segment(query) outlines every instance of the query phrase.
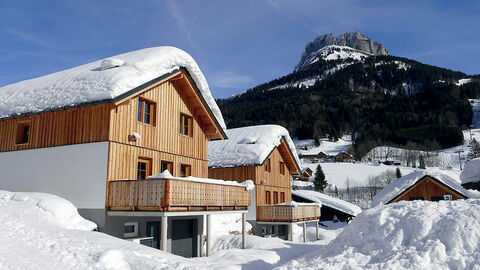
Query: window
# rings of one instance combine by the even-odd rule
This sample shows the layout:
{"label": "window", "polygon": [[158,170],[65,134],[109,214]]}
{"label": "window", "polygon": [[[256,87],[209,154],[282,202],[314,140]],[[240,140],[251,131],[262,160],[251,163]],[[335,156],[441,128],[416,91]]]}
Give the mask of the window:
{"label": "window", "polygon": [[411,197],[410,196],[409,201],[420,200],[424,200],[424,197]]}
{"label": "window", "polygon": [[193,137],[193,126],[192,128],[193,119],[192,117],[182,113],[181,115],[180,113],[180,126],[179,128],[180,134],[191,137]]}
{"label": "window", "polygon": [[124,224],[124,237],[137,237],[138,235],[138,222],[128,222]]}
{"label": "window", "polygon": [[280,195],[281,199],[281,203],[284,203],[285,201],[285,192],[281,192],[281,197]]}
{"label": "window", "polygon": [[151,175],[151,159],[143,158],[138,158],[137,167],[137,178],[138,180],[142,180],[147,179],[147,177]]}
{"label": "window", "polygon": [[160,167],[161,167],[160,173],[161,171],[161,173],[165,171],[166,170],[168,170],[173,176],[173,162],[165,161],[161,161]]}
{"label": "window", "polygon": [[138,103],[137,116],[137,120],[142,123],[148,124],[153,126],[154,125],[155,113],[155,103],[141,98],[139,98]]}
{"label": "window", "polygon": [[279,203],[278,198],[279,200],[278,196],[278,192],[276,191],[273,192],[274,200],[274,204],[278,204]]}
{"label": "window", "polygon": [[271,203],[271,196],[270,198],[271,194],[270,191],[266,191],[266,199],[265,203],[268,205],[272,204]]}
{"label": "window", "polygon": [[279,162],[280,173],[281,175],[285,175],[285,166],[284,162]]}
{"label": "window", "polygon": [[442,196],[433,196],[432,198],[431,196],[431,201],[437,202],[435,201],[440,201],[444,200],[444,197]]}
{"label": "window", "polygon": [[29,142],[30,132],[30,123],[19,123],[17,127],[16,142],[14,143],[19,144],[26,144]]}
{"label": "window", "polygon": [[270,172],[271,172],[271,164],[270,159],[267,159],[265,166],[265,171]]}
{"label": "window", "polygon": [[191,165],[183,164],[181,164],[180,171],[180,177],[186,177],[191,176]]}

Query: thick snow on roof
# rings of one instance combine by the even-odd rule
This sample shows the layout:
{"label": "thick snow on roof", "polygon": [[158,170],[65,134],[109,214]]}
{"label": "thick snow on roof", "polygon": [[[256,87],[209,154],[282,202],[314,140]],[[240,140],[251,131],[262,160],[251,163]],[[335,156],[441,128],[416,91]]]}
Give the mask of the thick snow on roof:
{"label": "thick snow on roof", "polygon": [[143,84],[183,67],[188,70],[203,97],[222,128],[226,129],[222,115],[211,93],[207,82],[196,62],[189,54],[175,47],[164,46],[143,49],[122,54],[115,56],[37,78],[23,81],[0,88],[0,118],[8,117],[28,113],[38,112],[103,100],[109,100],[117,97]]}
{"label": "thick snow on roof", "polygon": [[417,170],[400,178],[395,180],[377,193],[373,198],[372,207],[382,204],[384,204],[395,198],[396,196],[400,194],[413,185],[424,176],[428,175],[438,180],[442,183],[454,190],[464,195],[468,198],[480,198],[478,194],[475,192],[464,189],[460,184],[458,178],[457,180],[447,175],[436,170]]}
{"label": "thick snow on roof", "polygon": [[230,129],[226,131],[228,139],[208,142],[208,153],[209,167],[230,167],[250,165],[258,165],[262,164],[272,151],[281,143],[281,139],[284,137],[297,163],[300,164],[295,147],[289,135],[288,130],[283,127],[276,125],[260,125]]}
{"label": "thick snow on roof", "polygon": [[473,182],[479,182],[480,180],[480,158],[476,158],[476,159],[471,160],[466,163],[464,168],[460,175],[461,183],[463,184]]}
{"label": "thick snow on roof", "polygon": [[362,212],[361,208],[355,205],[340,199],[336,198],[323,194],[319,192],[308,190],[292,190],[292,194],[314,202],[318,202],[324,205],[338,210],[351,215],[355,216]]}

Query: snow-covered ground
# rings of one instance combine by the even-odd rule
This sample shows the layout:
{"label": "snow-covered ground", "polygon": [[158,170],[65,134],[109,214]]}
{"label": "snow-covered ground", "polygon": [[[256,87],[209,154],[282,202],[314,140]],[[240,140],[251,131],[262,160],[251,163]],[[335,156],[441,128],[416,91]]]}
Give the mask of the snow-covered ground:
{"label": "snow-covered ground", "polygon": [[[346,188],[348,180],[350,187],[357,186],[365,186],[369,177],[376,176],[388,170],[394,170],[398,167],[403,175],[413,172],[415,168],[400,166],[388,166],[383,164],[373,163],[320,163],[325,175],[327,182],[336,186],[339,188]],[[318,163],[301,163],[302,168],[309,167],[315,172]]]}
{"label": "snow-covered ground", "polygon": [[[188,259],[93,231],[95,224],[82,218],[72,204],[66,200],[53,195],[41,193],[15,193],[0,190],[0,222],[3,226],[0,235],[0,270],[35,269],[224,269],[271,269],[301,255],[315,251],[320,246],[328,244],[341,231],[344,224],[326,224],[330,227],[321,227],[321,240],[305,244],[301,243],[302,227],[294,226],[294,243],[274,238],[269,239],[247,235],[247,250],[239,249],[241,242],[241,235],[229,235],[232,231],[238,231],[241,227],[238,216],[214,216],[213,229],[217,236],[214,240],[213,254],[209,257]],[[315,228],[312,222],[308,228],[307,233],[309,240],[314,240]]]}
{"label": "snow-covered ground", "polygon": [[[348,151],[352,144],[351,135],[345,135],[341,138],[335,142],[328,140],[328,138],[324,138],[320,139],[320,144],[318,147],[314,146],[313,140],[294,141],[294,142],[298,150],[299,154],[310,155],[315,155],[322,152],[328,155],[335,155],[339,153],[344,151]],[[307,150],[303,149],[307,148]]]}
{"label": "snow-covered ground", "polygon": [[479,269],[480,259],[480,200],[459,200],[454,201],[430,202],[426,201],[402,202],[376,207],[365,211],[359,215],[328,245],[321,247],[316,251],[293,260],[278,268],[295,270],[308,269]]}

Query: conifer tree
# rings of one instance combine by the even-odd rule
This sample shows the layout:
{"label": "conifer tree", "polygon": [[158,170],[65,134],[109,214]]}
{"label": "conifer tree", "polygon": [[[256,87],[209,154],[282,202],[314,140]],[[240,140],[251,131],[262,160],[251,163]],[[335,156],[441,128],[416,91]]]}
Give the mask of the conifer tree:
{"label": "conifer tree", "polygon": [[328,184],[325,178],[325,175],[320,165],[321,164],[318,164],[316,169],[314,181],[315,190],[322,192],[324,191]]}
{"label": "conifer tree", "polygon": [[396,177],[397,179],[401,177],[402,177],[402,175],[400,170],[397,166],[396,171]]}
{"label": "conifer tree", "polygon": [[480,157],[480,144],[474,137],[469,144],[469,151],[467,155],[467,160],[469,160]]}
{"label": "conifer tree", "polygon": [[420,155],[419,158],[419,167],[420,169],[424,169],[426,168],[425,163],[425,161],[423,155]]}

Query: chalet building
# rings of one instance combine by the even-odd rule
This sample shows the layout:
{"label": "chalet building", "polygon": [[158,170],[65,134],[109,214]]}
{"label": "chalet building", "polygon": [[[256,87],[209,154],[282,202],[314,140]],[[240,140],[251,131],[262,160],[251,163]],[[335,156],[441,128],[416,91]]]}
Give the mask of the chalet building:
{"label": "chalet building", "polygon": [[431,172],[418,170],[395,180],[377,193],[373,199],[372,206],[397,202],[402,201],[425,200],[431,201],[452,200],[475,198],[478,196],[477,195],[463,188],[458,181],[444,174],[436,172]]}
{"label": "chalet building", "polygon": [[253,226],[254,234],[264,236],[278,236],[284,239],[292,239],[292,226],[296,223],[305,223],[309,221],[317,221],[320,216],[319,206],[314,204],[292,204],[291,189],[291,175],[300,172],[298,157],[295,148],[287,130],[281,126],[273,125],[263,125],[231,129],[227,130],[228,140],[210,141],[208,147],[209,171],[209,178],[222,179],[234,179],[240,182],[247,180],[253,180],[255,187],[253,194],[252,204],[247,215],[247,219]]}
{"label": "chalet building", "polygon": [[300,174],[295,174],[293,175],[294,179],[295,180],[299,181],[303,181],[308,182],[310,178],[313,174],[313,172],[309,167],[305,167],[307,168],[302,169]]}
{"label": "chalet building", "polygon": [[247,208],[251,203],[251,192],[242,184],[208,180],[208,141],[226,139],[225,125],[219,109],[197,64],[187,53],[172,47],[157,47],[130,52],[38,78],[17,83],[0,88],[0,169],[2,173],[0,188],[11,191],[27,191],[51,193],[68,199],[78,207],[81,215],[97,223],[99,230],[114,236],[129,239],[187,257],[201,256],[205,231],[207,255],[211,244],[211,214],[242,213],[245,226]]}
{"label": "chalet building", "polygon": [[297,202],[304,203],[317,203],[321,204],[321,214],[320,221],[335,221],[348,222],[356,216],[362,212],[361,208],[355,205],[343,200],[329,196],[325,194],[318,192],[310,190],[293,190],[292,193],[292,199]]}
{"label": "chalet building", "polygon": [[351,161],[353,160],[353,156],[350,154],[344,151],[342,151],[334,156],[335,163],[336,162],[346,162]]}

